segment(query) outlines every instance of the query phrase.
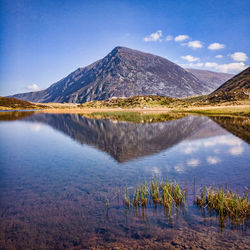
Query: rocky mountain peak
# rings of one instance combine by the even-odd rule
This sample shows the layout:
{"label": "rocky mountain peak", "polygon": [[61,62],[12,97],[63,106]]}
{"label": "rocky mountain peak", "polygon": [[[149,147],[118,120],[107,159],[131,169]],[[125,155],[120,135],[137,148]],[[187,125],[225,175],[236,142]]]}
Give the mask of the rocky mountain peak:
{"label": "rocky mountain peak", "polygon": [[48,88],[42,91],[19,94],[14,97],[36,102],[75,102],[80,103],[93,100],[102,100],[114,97],[128,97],[140,95],[157,95],[173,97],[184,97],[203,94],[208,92],[207,87],[195,76],[174,63],[162,57],[124,47],[117,46],[105,57],[93,63],[86,67],[78,69],[61,80],[55,83]]}

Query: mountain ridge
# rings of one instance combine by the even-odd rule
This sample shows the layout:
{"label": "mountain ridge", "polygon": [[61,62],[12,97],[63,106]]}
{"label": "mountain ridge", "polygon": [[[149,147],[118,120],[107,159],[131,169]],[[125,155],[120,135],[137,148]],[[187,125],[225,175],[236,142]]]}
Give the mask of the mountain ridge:
{"label": "mountain ridge", "polygon": [[162,57],[139,51],[130,49],[125,47],[117,46],[105,57],[85,67],[81,67],[71,73],[65,77],[44,90],[13,95],[12,97],[34,102],[75,102],[80,103],[93,100],[103,100],[115,97],[128,97],[138,95],[158,95],[174,97],[184,97],[203,94],[209,92],[209,88],[204,85],[196,76],[174,63]]}
{"label": "mountain ridge", "polygon": [[247,68],[232,78],[227,81],[223,84],[217,89],[209,95],[208,95],[207,99],[211,101],[211,102],[228,101],[233,101],[238,100],[249,99],[250,95],[250,67]]}
{"label": "mountain ridge", "polygon": [[194,75],[209,88],[210,92],[210,93],[217,89],[219,87],[224,83],[230,79],[235,75],[233,74],[217,72],[206,70],[197,69],[189,68],[184,68],[189,72],[190,72]]}

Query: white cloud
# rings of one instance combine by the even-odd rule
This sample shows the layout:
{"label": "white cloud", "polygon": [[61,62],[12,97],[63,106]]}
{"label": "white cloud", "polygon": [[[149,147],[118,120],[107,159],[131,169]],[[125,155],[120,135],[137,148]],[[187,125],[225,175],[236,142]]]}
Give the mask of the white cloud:
{"label": "white cloud", "polygon": [[235,137],[227,136],[218,136],[206,141],[202,144],[206,147],[214,147],[216,145],[223,145],[234,146],[238,146],[242,144],[242,142],[239,138]]}
{"label": "white cloud", "polygon": [[189,41],[187,45],[189,47],[193,48],[194,49],[198,48],[202,48],[203,46],[201,42],[197,40],[193,41]]}
{"label": "white cloud", "polygon": [[233,63],[218,65],[218,67],[217,67],[220,72],[229,73],[238,73],[242,71],[248,67],[249,66],[247,66],[242,62],[238,63]]}
{"label": "white cloud", "polygon": [[39,86],[36,84],[31,84],[33,85],[28,85],[26,88],[29,90],[35,91],[33,90],[39,90]]}
{"label": "white cloud", "polygon": [[201,63],[193,63],[195,64],[191,63],[190,66],[199,67],[201,67],[205,64]]}
{"label": "white cloud", "polygon": [[188,160],[187,163],[188,166],[195,167],[199,165],[200,163],[199,159],[192,158]]}
{"label": "white cloud", "polygon": [[248,67],[248,66],[243,63],[244,62],[239,62],[224,64],[218,64],[214,62],[207,62],[203,65],[206,67],[213,68],[217,71],[225,73],[238,73],[242,71]]}
{"label": "white cloud", "polygon": [[184,150],[183,152],[186,154],[190,154],[197,151],[199,149],[196,147],[191,146],[193,145],[188,145]]}
{"label": "white cloud", "polygon": [[214,157],[211,156],[207,157],[207,159],[206,159],[209,164],[213,165],[218,163],[219,161],[220,163],[220,159],[218,157]]}
{"label": "white cloud", "polygon": [[217,63],[213,62],[206,62],[205,65],[205,67],[213,67],[215,68],[219,65]]}
{"label": "white cloud", "polygon": [[200,62],[196,63],[194,63],[180,64],[179,65],[184,68],[197,68],[198,67],[199,68],[204,66],[204,64]]}
{"label": "white cloud", "polygon": [[208,48],[210,50],[217,50],[225,48],[225,45],[223,44],[217,43],[213,43],[209,45]]}
{"label": "white cloud", "polygon": [[220,59],[223,58],[223,56],[219,54],[220,55],[217,55],[214,57]]}
{"label": "white cloud", "polygon": [[204,64],[199,62],[200,63],[191,63],[183,65],[184,68],[193,67],[203,67]]}
{"label": "white cloud", "polygon": [[41,125],[38,123],[34,123],[33,125],[32,123],[30,127],[31,131],[38,132],[41,130]]}
{"label": "white cloud", "polygon": [[160,171],[158,167],[153,167],[152,170],[153,173],[156,174],[160,174]]}
{"label": "white cloud", "polygon": [[244,148],[241,146],[237,146],[230,148],[229,151],[231,155],[240,155],[244,152]]}
{"label": "white cloud", "polygon": [[181,173],[185,172],[185,168],[184,168],[183,164],[178,164],[174,166],[175,171],[179,173]]}
{"label": "white cloud", "polygon": [[184,56],[181,56],[181,58],[190,62],[193,62],[201,60],[197,57],[193,57],[192,55],[188,55]]}
{"label": "white cloud", "polygon": [[162,38],[162,32],[163,31],[160,30],[156,31],[157,32],[151,34],[143,39],[145,42],[149,42],[153,41],[154,42],[158,41],[162,41],[161,36]]}
{"label": "white cloud", "polygon": [[247,61],[248,57],[246,53],[242,52],[236,52],[232,54],[231,53],[231,58],[235,61],[241,61],[242,62],[243,61]]}
{"label": "white cloud", "polygon": [[189,37],[188,35],[179,35],[177,36],[176,36],[174,40],[177,42],[181,42],[186,40],[190,38]]}
{"label": "white cloud", "polygon": [[173,36],[171,35],[169,35],[166,37],[166,41],[169,41],[173,40]]}

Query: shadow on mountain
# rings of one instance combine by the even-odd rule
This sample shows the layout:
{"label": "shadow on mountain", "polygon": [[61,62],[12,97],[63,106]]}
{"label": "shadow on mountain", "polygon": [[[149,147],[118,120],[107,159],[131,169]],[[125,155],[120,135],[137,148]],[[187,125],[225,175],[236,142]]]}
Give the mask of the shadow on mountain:
{"label": "shadow on mountain", "polygon": [[212,115],[211,119],[221,126],[223,128],[245,141],[249,144],[250,144],[250,119],[245,117],[223,117],[217,116],[219,117],[213,117]]}
{"label": "shadow on mountain", "polygon": [[24,120],[26,121],[39,122],[45,123],[69,136],[81,144],[86,144],[94,147],[102,151],[106,152],[119,162],[125,162],[136,158],[154,154],[172,147],[184,140],[190,140],[225,134],[227,132],[207,117],[188,116],[175,120],[165,122],[151,123],[145,123],[141,124],[128,122],[121,122],[104,119],[98,120],[85,118],[80,115],[74,114],[37,114]]}

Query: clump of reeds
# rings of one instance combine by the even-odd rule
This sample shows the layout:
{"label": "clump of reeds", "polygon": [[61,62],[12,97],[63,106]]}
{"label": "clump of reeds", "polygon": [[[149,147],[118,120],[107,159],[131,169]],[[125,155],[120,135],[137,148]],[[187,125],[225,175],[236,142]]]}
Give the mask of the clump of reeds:
{"label": "clump of reeds", "polygon": [[135,207],[137,206],[141,206],[143,207],[147,206],[148,200],[148,186],[146,182],[145,181],[144,185],[139,184],[139,186],[135,189],[133,197],[132,205]]}
{"label": "clump of reeds", "polygon": [[166,208],[171,209],[173,205],[177,206],[180,205],[184,205],[185,203],[186,189],[182,189],[179,184],[175,182],[173,183],[169,183],[167,179],[159,184],[156,177],[154,177],[149,184],[146,182],[143,184],[139,184],[135,189],[131,204],[129,197],[127,193],[127,189],[125,189],[124,201],[124,205],[129,208],[130,204],[135,208],[138,207],[145,207],[152,202],[155,205],[162,205]]}
{"label": "clump of reeds", "polygon": [[218,190],[214,190],[214,188],[206,188],[206,186],[204,186],[201,191],[200,197],[199,195],[196,200],[196,204],[201,207],[208,207],[208,209],[215,211],[218,215],[223,217],[228,216],[235,219],[246,217],[250,217],[250,205],[247,192],[244,192],[242,196],[238,195],[238,194],[227,189],[223,189],[221,186]]}
{"label": "clump of reeds", "polygon": [[107,197],[106,199],[106,216],[108,217],[109,203],[109,201]]}
{"label": "clump of reeds", "polygon": [[124,200],[124,204],[126,208],[129,208],[130,206],[130,199],[127,193],[127,186],[125,189]]}
{"label": "clump of reeds", "polygon": [[[168,207],[168,208],[172,206],[172,204],[179,205],[184,205],[185,203],[185,199],[187,191],[186,188],[184,188],[182,189],[179,184],[175,182],[173,183],[168,182],[167,177],[164,183],[163,181],[160,186],[161,187],[160,190],[161,190],[160,194],[160,198],[158,202],[159,203],[161,203],[164,207]],[[156,184],[156,177],[154,181]]]}

